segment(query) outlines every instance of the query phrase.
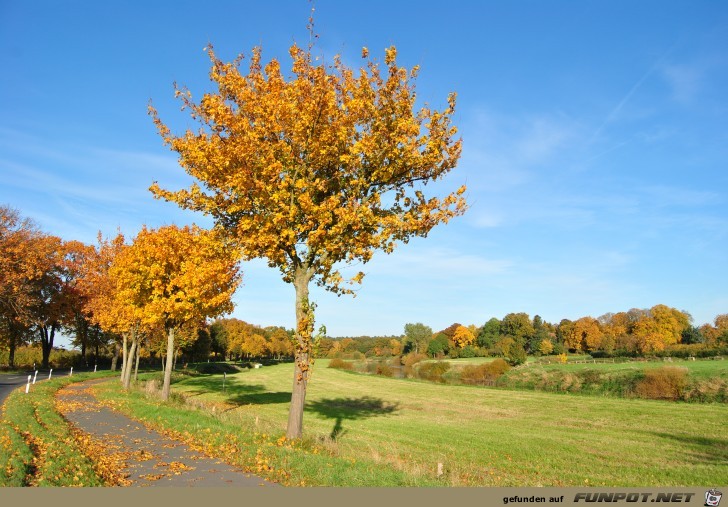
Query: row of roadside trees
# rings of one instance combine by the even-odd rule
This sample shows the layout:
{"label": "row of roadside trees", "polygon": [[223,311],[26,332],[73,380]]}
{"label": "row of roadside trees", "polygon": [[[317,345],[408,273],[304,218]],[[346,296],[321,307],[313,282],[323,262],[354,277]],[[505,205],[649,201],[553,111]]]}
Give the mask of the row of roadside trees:
{"label": "row of roadside trees", "polygon": [[21,217],[18,211],[5,206],[0,208],[0,266],[3,276],[0,282],[0,343],[9,350],[8,361],[12,368],[16,347],[31,341],[40,343],[42,350],[42,366],[47,369],[56,334],[62,331],[71,334],[85,356],[88,347],[93,347],[98,358],[99,348],[109,343],[118,344],[122,355],[122,381],[125,388],[129,387],[133,366],[138,367],[142,344],[146,343],[147,349],[156,349],[165,360],[163,398],[168,398],[173,361],[178,352],[198,339],[198,329],[203,328],[206,319],[232,310],[231,297],[241,280],[237,252],[219,236],[196,227],[165,226],[155,230],[143,228],[130,243],[120,234],[110,240],[99,237],[98,245],[89,245],[76,241],[66,241],[42,232],[31,220]]}

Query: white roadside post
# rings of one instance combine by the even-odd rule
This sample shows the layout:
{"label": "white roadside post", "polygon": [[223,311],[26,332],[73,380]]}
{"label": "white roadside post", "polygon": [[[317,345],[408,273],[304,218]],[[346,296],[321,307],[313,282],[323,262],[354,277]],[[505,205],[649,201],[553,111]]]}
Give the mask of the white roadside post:
{"label": "white roadside post", "polygon": [[52,376],[52,373],[53,369],[50,369],[49,374],[48,380],[50,380]]}
{"label": "white roadside post", "polygon": [[94,369],[94,373],[98,372],[97,371],[97,366],[95,363]]}
{"label": "white roadside post", "polygon": [[72,376],[73,374],[73,367],[71,367],[70,371],[69,376]]}
{"label": "white roadside post", "polygon": [[35,372],[33,376],[33,380],[32,383],[34,384],[36,383],[37,373],[38,375],[38,370],[35,370]]}
{"label": "white roadside post", "polygon": [[25,393],[28,395],[31,382],[31,375],[28,375],[28,381],[26,387]]}

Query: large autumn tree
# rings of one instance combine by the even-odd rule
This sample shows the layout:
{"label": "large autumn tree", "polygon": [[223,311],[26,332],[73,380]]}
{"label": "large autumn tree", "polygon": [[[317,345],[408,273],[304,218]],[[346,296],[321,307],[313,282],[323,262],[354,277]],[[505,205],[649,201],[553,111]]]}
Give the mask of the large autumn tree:
{"label": "large autumn tree", "polygon": [[165,143],[179,154],[180,165],[197,181],[190,188],[172,192],[152,184],[153,195],[214,217],[216,225],[237,240],[244,260],[263,258],[280,270],[284,281],[294,285],[296,296],[295,370],[287,437],[301,437],[303,409],[312,353],[313,313],[308,294],[311,281],[337,294],[351,293],[349,283],[361,283],[363,272],[347,278],[340,271],[341,265],[354,262],[367,263],[378,248],[390,254],[398,242],[406,242],[413,236],[425,237],[434,226],[465,212],[464,186],[443,197],[425,196],[424,185],[441,178],[456,166],[462,149],[451,121],[455,105],[455,94],[449,95],[446,107],[440,111],[425,106],[416,111],[415,80],[419,67],[408,70],[397,64],[395,47],[385,49],[384,65],[370,58],[366,47],[361,51],[367,65],[357,70],[347,67],[337,55],[329,65],[316,63],[311,44],[305,49],[295,44],[288,50],[292,59],[291,73],[285,77],[276,58],[263,65],[260,47],[253,50],[247,72],[241,72],[242,55],[230,64],[219,59],[211,47],[206,48],[211,64],[210,79],[218,89],[195,102],[189,90],[176,88],[175,93],[203,128],[175,136],[150,105],[150,112]]}

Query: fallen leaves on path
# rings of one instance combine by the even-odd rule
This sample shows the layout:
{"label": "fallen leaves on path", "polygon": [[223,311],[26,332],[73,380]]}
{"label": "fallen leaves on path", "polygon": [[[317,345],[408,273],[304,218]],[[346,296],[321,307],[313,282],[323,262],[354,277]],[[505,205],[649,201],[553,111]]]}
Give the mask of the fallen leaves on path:
{"label": "fallen leaves on path", "polygon": [[74,398],[82,395],[87,389],[74,389],[67,386],[56,393],[56,410],[68,421],[70,430],[76,443],[85,455],[89,457],[97,474],[110,486],[127,486],[133,483],[128,479],[129,473],[124,471],[128,468],[128,461],[134,458],[133,453],[125,451],[121,446],[117,439],[109,438],[103,441],[83,432],[67,419],[68,414],[77,411],[97,411],[101,408],[100,404],[94,402],[95,398],[85,399],[81,402]]}

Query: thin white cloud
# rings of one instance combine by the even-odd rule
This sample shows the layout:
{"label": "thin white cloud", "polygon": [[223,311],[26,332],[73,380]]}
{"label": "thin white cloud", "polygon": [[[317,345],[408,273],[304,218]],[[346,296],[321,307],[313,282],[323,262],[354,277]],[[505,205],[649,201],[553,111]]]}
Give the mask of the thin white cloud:
{"label": "thin white cloud", "polygon": [[692,65],[666,64],[660,67],[662,76],[667,82],[671,88],[672,98],[676,101],[683,104],[690,104],[696,97],[701,89],[705,71],[702,65]]}
{"label": "thin white cloud", "polygon": [[665,60],[677,45],[677,41],[655,61],[647,70],[632,86],[629,90],[618,102],[607,115],[591,136],[588,142],[589,146],[598,139],[605,128],[610,124],[617,120],[624,108],[635,94],[652,75],[662,67]]}
{"label": "thin white cloud", "polygon": [[578,137],[578,128],[573,120],[563,115],[553,114],[536,114],[516,118],[506,115],[491,113],[481,110],[473,115],[472,120],[465,122],[462,128],[464,143],[464,148],[460,168],[468,177],[469,188],[477,192],[481,191],[491,193],[505,192],[533,182],[538,168],[552,162],[563,154],[563,150]]}

